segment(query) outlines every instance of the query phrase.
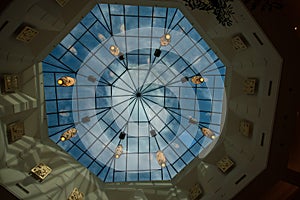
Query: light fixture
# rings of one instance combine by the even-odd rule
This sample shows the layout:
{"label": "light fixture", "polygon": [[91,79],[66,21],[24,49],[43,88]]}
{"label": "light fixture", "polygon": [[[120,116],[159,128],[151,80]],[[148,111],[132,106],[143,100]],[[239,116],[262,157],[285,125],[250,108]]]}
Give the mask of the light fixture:
{"label": "light fixture", "polygon": [[118,159],[121,155],[123,152],[123,146],[120,144],[116,147],[115,152],[115,158],[117,158]]}
{"label": "light fixture", "polygon": [[29,174],[33,176],[33,177],[37,179],[41,182],[51,173],[52,169],[50,167],[43,163],[40,163],[38,164],[30,170]]}
{"label": "light fixture", "polygon": [[72,128],[66,131],[61,135],[60,140],[63,142],[70,139],[70,138],[74,137],[77,132],[77,129],[76,128]]}
{"label": "light fixture", "polygon": [[22,138],[23,135],[25,135],[24,122],[20,121],[19,121],[12,123],[8,125],[7,126],[7,133],[8,143],[10,144]]}
{"label": "light fixture", "polygon": [[161,46],[166,46],[170,43],[171,39],[171,36],[168,32],[166,35],[165,33],[162,37],[161,35],[160,42]]}
{"label": "light fixture", "polygon": [[84,194],[81,192],[75,187],[70,195],[69,194],[68,200],[83,200],[84,198]]}
{"label": "light fixture", "polygon": [[90,117],[88,116],[86,116],[82,118],[81,121],[83,123],[91,122],[90,121]]}
{"label": "light fixture", "polygon": [[257,91],[258,85],[258,79],[254,78],[246,78],[248,79],[244,80],[244,86],[243,90],[244,94],[251,95],[255,95]]}
{"label": "light fixture", "polygon": [[233,168],[234,164],[234,163],[228,156],[224,156],[222,159],[217,162],[217,166],[223,173],[227,173],[228,172]]}
{"label": "light fixture", "polygon": [[160,49],[156,49],[154,53],[155,58],[156,57],[159,57],[161,54],[161,50]]}
{"label": "light fixture", "polygon": [[149,131],[151,136],[154,137],[157,135],[155,130],[151,130]]}
{"label": "light fixture", "polygon": [[112,55],[117,56],[119,55],[120,51],[118,47],[114,45],[111,45],[110,47],[110,51]]}
{"label": "light fixture", "polygon": [[192,200],[199,200],[201,198],[203,191],[202,193],[201,187],[199,183],[197,183],[189,189],[189,199]]}
{"label": "light fixture", "polygon": [[28,43],[30,42],[38,35],[39,31],[35,29],[34,28],[29,26],[25,26],[20,32],[17,36],[16,39],[23,42]]}
{"label": "light fixture", "polygon": [[244,119],[240,121],[239,130],[239,132],[245,136],[250,137],[252,133],[253,127],[253,123],[247,120]]}
{"label": "light fixture", "polygon": [[118,57],[120,60],[124,60],[124,54],[123,53],[119,53]]}
{"label": "light fixture", "polygon": [[187,77],[182,77],[181,80],[182,83],[186,82],[190,79]]}
{"label": "light fixture", "polygon": [[112,55],[117,56],[119,56],[117,57],[121,60],[124,60],[124,54],[121,52],[120,51],[118,47],[114,45],[111,45],[110,47],[110,51]]}
{"label": "light fixture", "polygon": [[75,79],[71,77],[66,76],[59,78],[57,81],[58,85],[67,87],[72,86],[76,83],[76,79]]}
{"label": "light fixture", "polygon": [[194,84],[200,84],[204,82],[205,81],[203,77],[198,75],[194,76],[193,76],[191,80]]}
{"label": "light fixture", "polygon": [[13,92],[17,92],[15,91],[18,90],[20,85],[20,78],[18,74],[6,74],[3,76],[4,80],[4,88],[3,86],[2,94]]}
{"label": "light fixture", "polygon": [[203,134],[204,135],[209,138],[213,140],[214,138],[215,140],[216,136],[210,129],[206,128],[201,128],[201,130]]}
{"label": "light fixture", "polygon": [[245,38],[242,34],[241,34],[234,36],[232,39],[232,45],[234,49],[238,51],[247,49],[249,45],[248,44],[247,40]]}
{"label": "light fixture", "polygon": [[166,159],[164,153],[160,150],[158,151],[157,151],[156,155],[156,159],[158,163],[161,167],[165,167],[166,165]]}
{"label": "light fixture", "polygon": [[96,82],[97,79],[93,76],[91,75],[89,75],[87,79],[91,82],[94,82],[92,83]]}
{"label": "light fixture", "polygon": [[126,133],[122,131],[119,136],[119,140],[120,138],[121,140],[125,139]]}
{"label": "light fixture", "polygon": [[57,3],[62,7],[63,7],[71,0],[56,0]]}
{"label": "light fixture", "polygon": [[189,123],[193,124],[197,124],[198,122],[196,119],[190,116],[189,117]]}

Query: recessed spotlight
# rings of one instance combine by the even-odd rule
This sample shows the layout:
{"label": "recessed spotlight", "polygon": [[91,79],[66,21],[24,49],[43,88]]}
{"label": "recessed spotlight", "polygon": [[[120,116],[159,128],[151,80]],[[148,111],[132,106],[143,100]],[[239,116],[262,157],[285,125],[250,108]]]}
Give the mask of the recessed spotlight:
{"label": "recessed spotlight", "polygon": [[297,31],[298,27],[296,26],[295,25],[294,30]]}

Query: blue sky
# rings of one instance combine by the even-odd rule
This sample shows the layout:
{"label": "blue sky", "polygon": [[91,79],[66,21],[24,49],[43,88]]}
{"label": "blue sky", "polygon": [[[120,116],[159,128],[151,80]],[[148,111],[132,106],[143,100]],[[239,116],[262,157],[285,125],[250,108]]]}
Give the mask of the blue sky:
{"label": "blue sky", "polygon": [[[101,4],[94,7],[53,50],[43,61],[43,68],[45,88],[46,108],[48,119],[49,137],[102,180],[106,182],[165,180],[171,179],[199,154],[201,150],[210,144],[211,140],[203,136],[200,127],[210,128],[217,136],[220,132],[222,106],[224,94],[224,82],[226,67],[178,9],[171,8],[113,5]],[[59,87],[56,82],[61,76],[69,76],[77,79],[74,87]],[[70,127],[75,127],[78,131],[77,135],[68,141],[63,142],[59,141],[60,135]],[[182,83],[181,78],[194,76],[200,73],[206,81],[200,85],[196,85],[189,81]],[[162,150],[166,156],[167,164],[166,168],[161,168],[156,161],[155,156],[157,150]],[[124,55],[125,59],[120,60],[109,52],[110,45],[116,45]],[[159,38],[167,32],[171,34],[171,43],[167,46],[160,46]],[[116,146],[120,143],[124,146],[123,154],[118,160],[113,157]],[[129,134],[121,142],[118,137],[121,130]],[[156,57],[152,54],[158,47],[162,52],[160,57]],[[199,123],[195,125],[189,123],[189,117],[195,118]],[[149,132],[153,128],[157,133],[157,137],[150,137]],[[138,90],[144,96],[138,100],[134,95]],[[90,118],[89,122],[81,122],[84,117]]]}

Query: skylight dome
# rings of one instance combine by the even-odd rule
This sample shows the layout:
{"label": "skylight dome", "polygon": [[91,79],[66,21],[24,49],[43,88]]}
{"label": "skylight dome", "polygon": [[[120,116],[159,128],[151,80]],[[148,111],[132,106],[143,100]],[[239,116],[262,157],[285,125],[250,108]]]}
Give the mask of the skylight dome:
{"label": "skylight dome", "polygon": [[[170,180],[185,167],[217,138],[221,131],[222,125],[221,121],[224,91],[225,66],[180,11],[175,8],[169,8],[103,4],[97,4],[80,22],[56,47],[43,61],[46,105],[50,138],[103,181],[108,182],[143,181]],[[77,82],[69,87],[60,87],[57,81],[62,77],[68,77]],[[62,134],[74,126],[77,131],[76,135],[63,141],[59,140]],[[212,132],[211,137],[206,137],[202,132],[202,127]]]}

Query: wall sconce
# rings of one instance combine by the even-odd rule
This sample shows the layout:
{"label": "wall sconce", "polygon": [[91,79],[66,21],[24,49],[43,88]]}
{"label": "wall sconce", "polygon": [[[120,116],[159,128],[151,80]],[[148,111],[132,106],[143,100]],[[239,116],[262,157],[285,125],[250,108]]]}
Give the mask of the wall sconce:
{"label": "wall sconce", "polygon": [[41,163],[32,168],[29,174],[33,175],[33,177],[37,179],[41,182],[51,173],[52,169],[48,166],[43,163]]}
{"label": "wall sconce", "polygon": [[257,85],[258,80],[255,78],[249,78],[245,80],[244,83],[244,89],[243,87],[244,94],[251,95],[255,95],[255,94],[257,90],[257,87],[258,83]]}
{"label": "wall sconce", "polygon": [[161,35],[160,42],[161,46],[166,46],[170,43],[171,39],[171,36],[168,32],[166,35],[165,33],[162,37]]}
{"label": "wall sconce", "polygon": [[156,49],[154,53],[155,58],[156,57],[159,57],[161,54],[161,50],[160,49]]}
{"label": "wall sconce", "polygon": [[120,144],[116,147],[115,152],[115,158],[117,158],[118,159],[121,155],[123,152],[123,146]]}
{"label": "wall sconce", "polygon": [[243,50],[248,48],[248,43],[246,39],[245,39],[243,35],[240,34],[235,36],[232,39],[232,45],[234,49],[238,51]]}
{"label": "wall sconce", "polygon": [[199,200],[201,198],[202,194],[202,192],[201,187],[199,183],[197,183],[189,189],[189,199],[192,200]]}
{"label": "wall sconce", "polygon": [[126,133],[122,131],[119,136],[119,140],[120,138],[121,140],[125,139]]}
{"label": "wall sconce", "polygon": [[213,140],[214,139],[217,137],[215,135],[210,129],[206,128],[201,128],[201,130],[203,134],[204,135],[209,138]]}
{"label": "wall sconce", "polygon": [[25,26],[18,34],[16,38],[17,40],[27,43],[31,42],[38,34],[40,32],[34,28],[29,26]]}
{"label": "wall sconce", "polygon": [[195,84],[200,84],[204,82],[205,81],[203,77],[198,75],[193,77],[192,77],[191,81]]}
{"label": "wall sconce", "polygon": [[22,136],[25,135],[24,123],[19,121],[17,122],[12,123],[7,126],[7,133],[8,143],[10,144],[20,139],[21,139]]}
{"label": "wall sconce", "polygon": [[157,151],[156,155],[156,159],[158,163],[161,167],[165,167],[166,165],[166,159],[164,153],[160,150],[158,151]]}
{"label": "wall sconce", "polygon": [[73,137],[74,137],[77,132],[77,129],[76,128],[72,128],[68,130],[61,135],[60,139],[63,143],[65,140],[68,140]]}
{"label": "wall sconce", "polygon": [[253,127],[253,123],[247,120],[242,120],[240,121],[239,132],[248,137],[250,137],[252,133]]}
{"label": "wall sconce", "polygon": [[14,92],[19,89],[20,83],[20,78],[18,74],[5,74],[4,76],[3,74],[4,84],[2,86],[2,94],[13,92]]}
{"label": "wall sconce", "polygon": [[72,86],[76,83],[76,80],[74,78],[66,76],[62,77],[57,80],[58,85],[67,87]]}
{"label": "wall sconce", "polygon": [[69,194],[68,200],[83,200],[84,198],[84,194],[81,192],[75,187],[70,195]]}
{"label": "wall sconce", "polygon": [[224,173],[226,173],[230,171],[233,167],[234,166],[234,162],[227,156],[223,157],[221,160],[220,159],[217,163],[218,168]]}

